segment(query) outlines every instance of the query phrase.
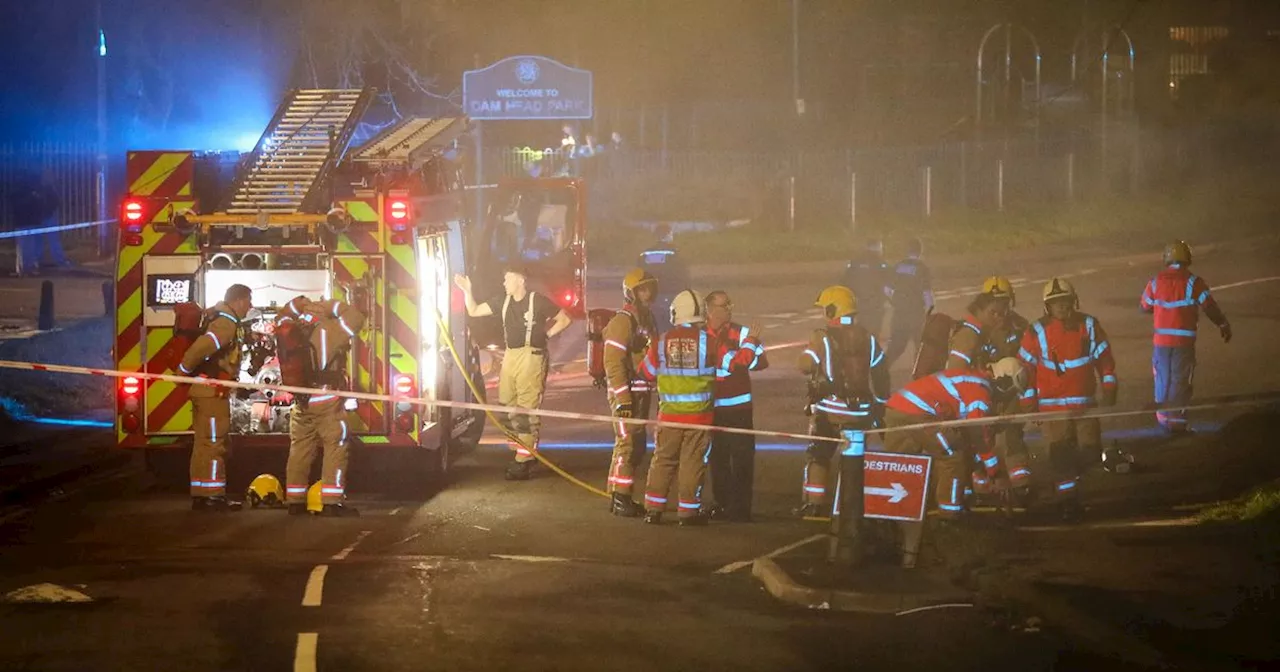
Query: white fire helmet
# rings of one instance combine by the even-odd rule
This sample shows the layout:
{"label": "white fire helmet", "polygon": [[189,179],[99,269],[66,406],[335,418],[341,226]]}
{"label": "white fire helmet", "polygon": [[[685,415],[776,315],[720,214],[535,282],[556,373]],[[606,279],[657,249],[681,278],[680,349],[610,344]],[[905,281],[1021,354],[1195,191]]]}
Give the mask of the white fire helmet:
{"label": "white fire helmet", "polygon": [[687,289],[682,291],[673,298],[670,305],[670,316],[672,325],[679,325],[705,322],[705,316],[702,312],[702,297],[691,289]]}

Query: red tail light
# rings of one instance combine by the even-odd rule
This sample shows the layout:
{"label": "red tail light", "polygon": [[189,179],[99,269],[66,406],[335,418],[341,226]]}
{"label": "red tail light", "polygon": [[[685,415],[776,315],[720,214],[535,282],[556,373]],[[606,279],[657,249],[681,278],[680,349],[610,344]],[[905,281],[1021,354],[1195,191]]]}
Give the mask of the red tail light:
{"label": "red tail light", "polygon": [[144,225],[147,215],[144,201],[140,199],[127,199],[123,202],[121,216],[121,225],[125,230],[135,232],[140,231]]}
{"label": "red tail light", "polygon": [[138,394],[140,390],[140,380],[136,377],[131,376],[123,378],[121,389],[122,393],[127,396],[134,396]]}
{"label": "red tail light", "polygon": [[399,199],[391,199],[387,201],[387,222],[393,231],[400,231],[406,229],[410,221],[410,207],[407,200]]}
{"label": "red tail light", "polygon": [[413,428],[414,416],[408,412],[397,416],[395,423],[398,430],[403,433],[409,433]]}
{"label": "red tail light", "polygon": [[140,427],[140,421],[137,415],[131,413],[123,416],[121,424],[124,431],[128,433],[133,433],[138,431]]}
{"label": "red tail light", "polygon": [[411,396],[414,390],[414,380],[412,376],[400,375],[395,378],[394,385],[397,395],[402,396]]}

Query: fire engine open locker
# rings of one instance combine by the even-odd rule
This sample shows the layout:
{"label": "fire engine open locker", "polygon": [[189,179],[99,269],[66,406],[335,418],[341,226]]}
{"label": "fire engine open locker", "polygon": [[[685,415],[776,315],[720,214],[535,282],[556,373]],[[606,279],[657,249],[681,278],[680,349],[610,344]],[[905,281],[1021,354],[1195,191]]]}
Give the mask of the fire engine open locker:
{"label": "fire engine open locker", "polygon": [[[447,134],[419,138],[419,166],[390,171],[387,160],[372,162],[345,155],[345,147],[370,95],[367,90],[292,91],[252,153],[229,165],[224,154],[177,151],[130,151],[127,160],[128,192],[122,206],[116,282],[116,365],[119,370],[173,373],[183,353],[173,339],[174,305],[188,300],[212,307],[232,283],[252,288],[255,308],[241,326],[246,342],[239,379],[244,382],[278,382],[273,330],[275,313],[293,297],[331,298],[349,302],[369,318],[345,361],[350,390],[379,394],[473,401],[466,377],[481,385],[476,348],[470,340],[462,304],[452,298],[451,275],[466,270],[465,222],[455,217],[433,220],[415,215],[432,211],[433,191],[452,186],[436,177],[432,147],[451,141]],[[448,468],[450,449],[475,445],[483,428],[483,414],[403,403],[361,400],[346,402],[355,445],[376,457],[376,451],[415,448],[425,472],[439,473]],[[125,377],[118,386],[117,444],[126,448],[163,449],[189,446],[191,409],[184,386]],[[287,446],[290,396],[243,390],[232,394],[232,441],[236,447]],[[460,370],[445,343],[446,334],[455,343],[464,366]]]}

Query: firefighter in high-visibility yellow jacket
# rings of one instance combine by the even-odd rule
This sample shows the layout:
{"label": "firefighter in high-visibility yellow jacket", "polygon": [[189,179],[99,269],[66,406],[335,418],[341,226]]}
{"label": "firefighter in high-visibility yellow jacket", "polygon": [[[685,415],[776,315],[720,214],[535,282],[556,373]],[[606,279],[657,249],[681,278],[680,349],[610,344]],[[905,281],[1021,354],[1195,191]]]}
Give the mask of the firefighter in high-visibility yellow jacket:
{"label": "firefighter in high-visibility yellow jacket", "polygon": [[[193,448],[190,464],[190,490],[193,510],[214,512],[238,509],[239,503],[229,503],[226,498],[226,456],[227,436],[230,429],[230,402],[226,388],[209,385],[192,385],[189,391],[193,416]],[[243,343],[240,336],[240,323],[252,307],[252,293],[249,287],[237,283],[228,288],[222,301],[212,309],[205,332],[193,341],[184,354],[177,372],[182,375],[234,380],[239,373]]]}
{"label": "firefighter in high-visibility yellow jacket", "polygon": [[[290,447],[286,472],[286,498],[290,515],[307,514],[307,493],[312,465],[318,451],[323,451],[320,516],[357,516],[359,511],[344,504],[348,475],[347,471],[349,436],[343,398],[334,394],[321,393],[313,395],[297,395],[290,416]],[[355,337],[364,326],[366,317],[351,305],[336,300],[312,301],[304,297],[299,297],[285,305],[277,321],[298,320],[312,326],[310,337],[312,373],[310,386],[324,390],[341,390],[345,382],[345,357]]]}

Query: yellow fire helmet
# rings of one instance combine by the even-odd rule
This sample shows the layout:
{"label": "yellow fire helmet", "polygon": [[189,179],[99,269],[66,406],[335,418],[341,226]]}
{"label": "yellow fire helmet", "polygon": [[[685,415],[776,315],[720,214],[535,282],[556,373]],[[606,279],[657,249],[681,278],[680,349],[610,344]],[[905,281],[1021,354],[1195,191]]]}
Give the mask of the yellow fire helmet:
{"label": "yellow fire helmet", "polygon": [[1011,306],[1016,304],[1016,296],[1012,285],[1006,277],[1002,276],[990,276],[983,283],[981,293],[990,295],[998,299],[1009,299]]}
{"label": "yellow fire helmet", "polygon": [[625,300],[629,302],[634,301],[634,290],[641,286],[651,283],[656,285],[657,279],[648,272],[640,268],[633,268],[623,277],[623,292]]}
{"label": "yellow fire helmet", "polygon": [[846,287],[838,285],[833,285],[823,289],[813,305],[823,308],[827,318],[834,319],[857,314],[857,301],[853,291]]}
{"label": "yellow fire helmet", "polygon": [[317,481],[307,490],[306,505],[307,511],[314,513],[319,513],[323,510],[322,493],[322,481]]}
{"label": "yellow fire helmet", "polygon": [[260,506],[273,507],[283,506],[285,501],[284,489],[278,478],[270,474],[262,474],[255,478],[251,483],[246,494],[246,499],[252,508],[256,508]]}
{"label": "yellow fire helmet", "polygon": [[1163,255],[1163,260],[1166,265],[1177,263],[1186,266],[1192,264],[1192,252],[1189,244],[1182,240],[1178,240],[1166,245]]}

